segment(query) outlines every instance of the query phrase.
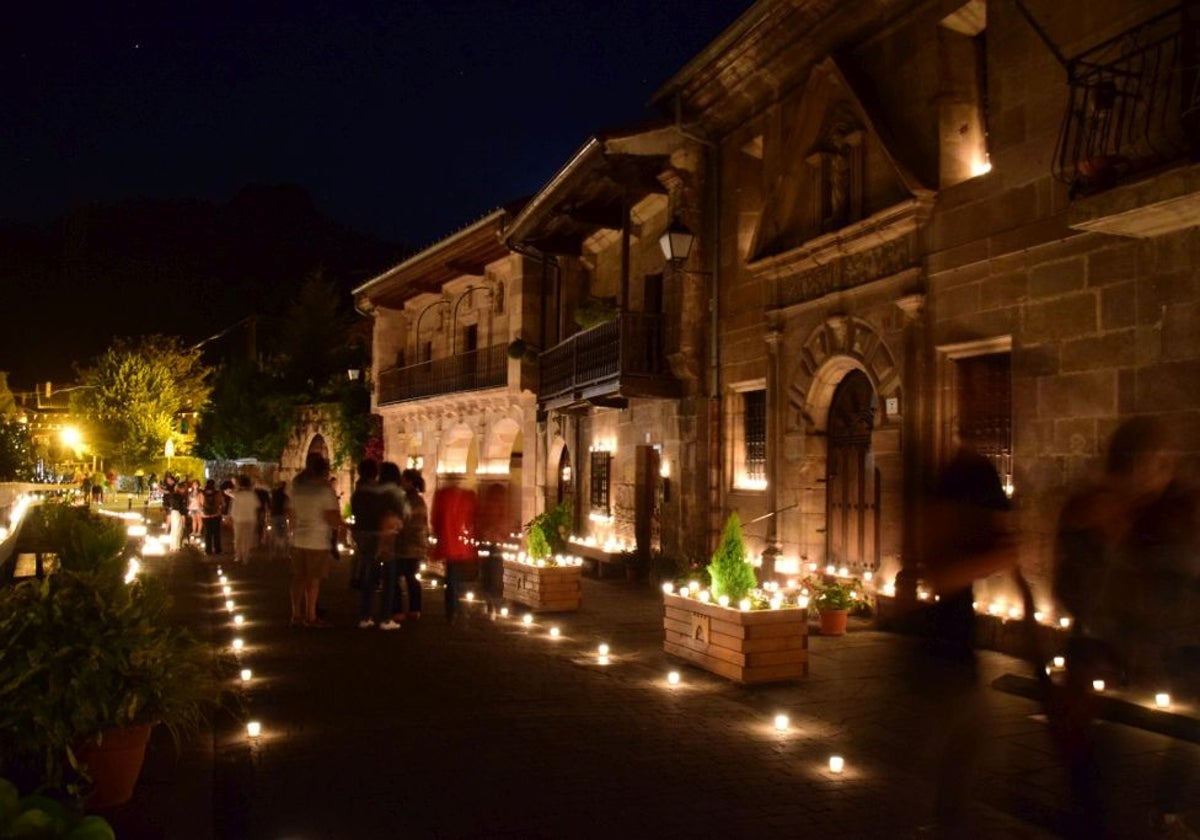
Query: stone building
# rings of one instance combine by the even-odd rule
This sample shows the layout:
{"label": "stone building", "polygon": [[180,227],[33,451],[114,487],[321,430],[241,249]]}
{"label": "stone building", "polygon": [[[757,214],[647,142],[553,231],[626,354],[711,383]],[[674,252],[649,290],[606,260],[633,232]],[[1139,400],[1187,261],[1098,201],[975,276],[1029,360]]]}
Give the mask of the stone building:
{"label": "stone building", "polygon": [[537,392],[540,474],[547,506],[570,499],[575,517],[576,551],[597,562],[646,565],[654,555],[676,558],[706,556],[710,453],[705,368],[707,282],[704,275],[667,262],[660,242],[675,213],[698,213],[704,175],[698,143],[671,123],[596,135],[588,141],[501,231],[505,244],[537,261],[541,271],[542,335]]}
{"label": "stone building", "polygon": [[521,353],[523,347],[538,345],[537,322],[539,269],[500,242],[499,233],[511,212],[502,209],[426,248],[360,286],[354,293],[359,310],[373,315],[373,409],[382,419],[384,458],[423,471],[430,495],[443,475],[461,475],[481,492],[490,491],[507,498],[507,523],[512,534],[538,511],[533,449],[537,439],[533,352]]}
{"label": "stone building", "polygon": [[[968,0],[839,2],[835,0],[760,0],[662,87],[654,101],[694,143],[706,182],[654,217],[680,212],[699,241],[687,269],[711,268],[703,283],[715,300],[716,341],[696,355],[720,407],[714,478],[721,513],[739,510],[755,553],[782,575],[830,565],[854,573],[873,572],[883,586],[918,553],[911,523],[919,500],[962,432],[980,441],[1009,488],[1021,530],[1023,560],[1048,611],[1048,541],[1064,495],[1094,468],[1112,429],[1129,414],[1158,414],[1184,429],[1185,463],[1197,466],[1200,365],[1199,171],[1189,160],[1195,141],[1195,32],[1184,8],[1129,0]],[[1005,581],[982,587],[999,610],[1014,603]],[[695,416],[682,400],[680,418]]]}

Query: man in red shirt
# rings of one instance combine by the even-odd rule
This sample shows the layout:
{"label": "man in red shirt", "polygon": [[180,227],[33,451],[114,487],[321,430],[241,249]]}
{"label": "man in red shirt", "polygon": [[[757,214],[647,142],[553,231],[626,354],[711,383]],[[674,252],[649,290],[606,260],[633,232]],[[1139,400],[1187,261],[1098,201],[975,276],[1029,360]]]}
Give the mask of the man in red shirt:
{"label": "man in red shirt", "polygon": [[446,569],[445,609],[447,622],[453,621],[457,612],[465,565],[477,559],[474,531],[476,496],[473,490],[462,485],[462,475],[450,475],[440,476],[443,483],[435,492],[430,513],[430,524],[437,543],[432,549],[430,557],[444,561]]}

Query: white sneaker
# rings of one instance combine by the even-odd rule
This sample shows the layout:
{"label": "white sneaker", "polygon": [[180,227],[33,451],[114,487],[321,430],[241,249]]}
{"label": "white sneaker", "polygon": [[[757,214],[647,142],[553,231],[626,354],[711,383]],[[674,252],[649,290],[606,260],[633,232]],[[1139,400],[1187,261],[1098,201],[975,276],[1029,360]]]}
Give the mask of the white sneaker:
{"label": "white sneaker", "polygon": [[359,629],[370,629],[374,627],[375,623],[372,619],[368,618],[361,621],[357,625]]}
{"label": "white sneaker", "polygon": [[378,626],[382,630],[393,630],[400,629],[402,625],[400,623],[393,621],[389,619]]}

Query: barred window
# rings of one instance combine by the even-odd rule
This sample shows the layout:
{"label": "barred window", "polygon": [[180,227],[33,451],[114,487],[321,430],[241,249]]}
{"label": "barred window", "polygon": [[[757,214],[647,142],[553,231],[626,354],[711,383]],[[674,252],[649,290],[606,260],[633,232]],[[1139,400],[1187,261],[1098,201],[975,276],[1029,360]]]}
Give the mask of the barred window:
{"label": "barred window", "polygon": [[766,480],[767,439],[766,418],[766,390],[753,390],[742,393],[743,405],[743,417],[744,469],[746,478],[755,481]]}
{"label": "barred window", "polygon": [[610,477],[611,453],[606,451],[592,451],[590,458],[590,505],[593,511],[607,516],[610,512]]}

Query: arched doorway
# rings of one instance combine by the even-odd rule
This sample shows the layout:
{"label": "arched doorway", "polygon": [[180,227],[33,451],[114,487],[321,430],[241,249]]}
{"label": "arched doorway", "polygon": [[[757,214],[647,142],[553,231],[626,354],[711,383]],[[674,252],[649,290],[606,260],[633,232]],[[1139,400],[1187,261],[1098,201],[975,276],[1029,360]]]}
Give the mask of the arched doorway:
{"label": "arched doorway", "polygon": [[878,568],[880,557],[879,477],[871,452],[871,441],[877,405],[875,390],[866,374],[856,369],[847,373],[835,390],[829,411],[827,463],[827,518],[826,529],[828,562],[838,567],[845,567],[855,573]]}
{"label": "arched doorway", "polygon": [[306,454],[316,453],[319,454],[328,462],[330,461],[329,447],[325,440],[324,436],[320,434],[316,434],[311,440]]}
{"label": "arched doorway", "polygon": [[561,503],[572,499],[572,468],[569,448],[564,445],[561,451],[557,473],[557,482],[555,499],[556,503]]}

